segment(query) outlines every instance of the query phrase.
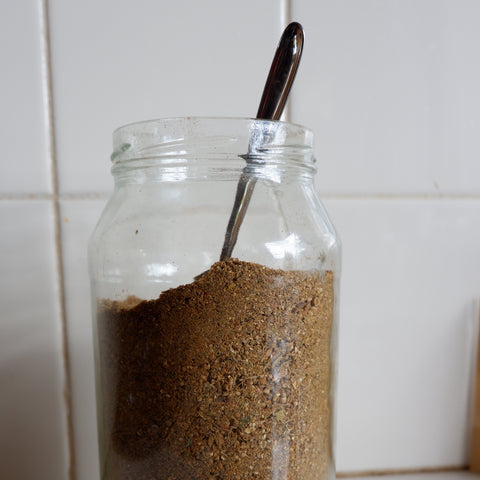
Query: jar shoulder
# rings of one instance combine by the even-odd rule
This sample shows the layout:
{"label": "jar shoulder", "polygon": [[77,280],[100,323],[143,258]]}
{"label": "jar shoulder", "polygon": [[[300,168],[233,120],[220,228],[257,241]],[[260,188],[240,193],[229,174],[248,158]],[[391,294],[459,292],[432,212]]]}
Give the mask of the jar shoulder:
{"label": "jar shoulder", "polygon": [[[176,286],[188,282],[219,260],[233,201],[232,185],[222,185],[198,182],[194,185],[138,186],[133,189],[117,189],[108,202],[91,238],[89,246],[89,263],[91,276],[106,278],[109,282],[144,281]],[[312,186],[295,184],[278,186],[259,181],[250,203],[231,257],[277,269],[290,270],[327,270],[338,271],[340,260],[340,243],[336,232],[324,208]]]}

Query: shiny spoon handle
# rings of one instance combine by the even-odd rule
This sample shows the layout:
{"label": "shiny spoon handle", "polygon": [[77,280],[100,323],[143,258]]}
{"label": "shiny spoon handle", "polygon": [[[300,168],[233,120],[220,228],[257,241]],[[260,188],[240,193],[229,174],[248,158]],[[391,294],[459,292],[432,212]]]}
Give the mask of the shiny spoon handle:
{"label": "shiny spoon handle", "polygon": [[264,88],[262,96],[257,113],[256,118],[276,120],[280,119],[298,68],[303,48],[304,40],[304,33],[301,25],[296,22],[292,22],[286,28],[283,33],[276,51]]}
{"label": "shiny spoon handle", "polygon": [[[304,41],[303,27],[296,21],[288,25],[283,33],[276,51],[264,88],[256,118],[260,119],[279,120],[283,111],[300,62]],[[234,204],[227,227],[223,246],[219,260],[224,260],[230,257],[237,240],[240,227],[242,223],[257,179],[248,172],[248,165],[243,170],[237,186]],[[248,163],[248,153],[245,157]]]}

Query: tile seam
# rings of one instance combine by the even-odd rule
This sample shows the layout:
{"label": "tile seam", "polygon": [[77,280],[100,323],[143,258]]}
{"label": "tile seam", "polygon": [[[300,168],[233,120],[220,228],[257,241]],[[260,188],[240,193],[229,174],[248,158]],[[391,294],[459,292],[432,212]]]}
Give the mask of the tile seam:
{"label": "tile seam", "polygon": [[95,193],[90,193],[67,194],[41,193],[0,193],[0,202],[3,201],[54,201],[58,198],[60,201],[67,200],[104,200],[110,197],[111,193]]}
{"label": "tile seam", "polygon": [[73,428],[71,387],[71,373],[68,346],[68,341],[66,315],[66,305],[64,275],[64,264],[63,260],[60,204],[58,170],[56,151],[56,143],[54,123],[53,96],[49,13],[49,0],[40,0],[42,31],[42,60],[44,72],[44,83],[46,103],[46,120],[48,151],[48,157],[50,161],[51,187],[52,194],[45,198],[52,202],[53,210],[53,224],[55,244],[58,296],[60,315],[62,356],[64,373],[63,398],[65,412],[67,447],[67,472],[69,480],[75,480],[75,458]]}
{"label": "tile seam", "polygon": [[53,201],[53,194],[49,193],[36,193],[14,194],[0,194],[0,201]]}
{"label": "tile seam", "polygon": [[317,189],[318,196],[323,199],[352,200],[418,200],[422,201],[435,200],[443,201],[450,200],[456,201],[471,200],[480,200],[480,194],[442,194],[438,193],[398,194],[368,194],[350,193],[352,194],[345,193],[341,194],[323,193]]}
{"label": "tile seam", "polygon": [[82,200],[86,201],[97,200],[108,200],[112,194],[112,192],[90,192],[88,193],[68,193],[60,194],[59,196],[61,201],[69,200],[82,201]]}
{"label": "tile seam", "polygon": [[280,32],[284,32],[283,31],[287,25],[291,22],[290,5],[290,0],[280,0],[279,4],[280,20]]}
{"label": "tile seam", "polygon": [[471,386],[469,424],[468,441],[468,445],[470,464],[470,468],[473,473],[480,473],[480,455],[479,453],[480,439],[480,366],[480,305],[477,299],[476,306],[476,321],[474,327],[473,338],[474,345],[472,359],[472,363]]}
{"label": "tile seam", "polygon": [[[354,200],[452,200],[456,201],[467,200],[480,200],[480,194],[437,194],[433,193],[417,194],[391,194],[345,193],[339,194],[319,192],[319,196],[323,199]],[[58,199],[59,201],[72,200],[78,201],[81,200],[89,201],[94,200],[107,200],[110,196],[112,192],[93,192],[71,193],[60,193],[0,193],[0,201],[36,201],[34,200],[54,201]]]}
{"label": "tile seam", "polygon": [[[283,32],[287,25],[292,21],[291,8],[291,0],[280,0],[280,17],[281,31]],[[291,97],[290,94],[285,106],[283,117],[285,121],[290,122],[291,120]]]}

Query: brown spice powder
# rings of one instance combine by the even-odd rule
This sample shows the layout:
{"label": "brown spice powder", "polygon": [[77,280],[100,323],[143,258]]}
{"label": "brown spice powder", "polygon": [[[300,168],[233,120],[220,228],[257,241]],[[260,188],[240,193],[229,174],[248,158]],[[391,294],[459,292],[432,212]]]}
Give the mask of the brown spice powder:
{"label": "brown spice powder", "polygon": [[103,456],[102,480],[177,480],[232,479],[327,480],[331,467],[331,369],[330,345],[333,311],[333,273],[290,272],[270,269],[261,265],[230,259],[216,264],[197,281],[162,293],[158,299],[136,303],[104,301],[99,303],[98,324],[101,396],[103,408],[101,431]]}

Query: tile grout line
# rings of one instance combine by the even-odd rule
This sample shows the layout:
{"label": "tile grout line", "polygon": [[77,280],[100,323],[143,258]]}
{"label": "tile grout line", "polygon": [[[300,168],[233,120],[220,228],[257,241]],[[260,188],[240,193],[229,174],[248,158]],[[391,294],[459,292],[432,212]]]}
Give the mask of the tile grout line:
{"label": "tile grout line", "polygon": [[[292,20],[291,11],[291,0],[281,0],[280,5],[280,21],[281,33]],[[291,122],[291,110],[290,106],[291,102],[291,98],[289,94],[284,110],[283,117],[286,122]]]}
{"label": "tile grout line", "polygon": [[[480,194],[453,194],[431,193],[406,194],[396,193],[389,194],[373,193],[323,193],[319,192],[320,199],[347,200],[424,200],[436,200],[440,201],[451,200],[455,201],[474,200],[480,200]],[[30,201],[34,200],[43,201],[53,201],[58,200],[77,201],[108,200],[112,192],[90,192],[68,193],[57,193],[16,193],[12,194],[6,193],[0,193],[0,201]]]}
{"label": "tile grout line", "polygon": [[60,201],[65,200],[85,201],[98,200],[105,200],[110,199],[111,193],[103,192],[88,192],[80,193],[62,194],[58,193],[16,193],[12,194],[8,193],[4,194],[0,193],[0,202],[3,201],[53,201],[58,198]]}
{"label": "tile grout line", "polygon": [[56,143],[54,125],[53,96],[49,16],[49,5],[48,0],[40,0],[40,5],[42,33],[41,37],[42,45],[42,59],[46,105],[47,150],[50,162],[51,180],[51,188],[52,194],[47,197],[53,204],[53,212],[57,275],[58,296],[60,311],[62,352],[64,372],[63,398],[65,407],[67,446],[67,468],[69,480],[75,480],[75,458],[73,428],[71,388],[71,373],[68,346],[66,315],[66,305],[64,275],[64,267],[62,247],[61,220],[57,157],[56,152]]}
{"label": "tile grout line", "polygon": [[440,193],[358,193],[326,193],[318,192],[317,188],[318,195],[322,199],[349,200],[418,200],[422,201],[433,200],[453,200],[457,201],[472,200],[480,200],[480,194],[462,194]]}
{"label": "tile grout line", "polygon": [[476,309],[476,320],[474,326],[474,348],[472,364],[472,370],[471,383],[472,387],[471,398],[470,419],[469,423],[470,427],[469,436],[469,448],[470,470],[474,473],[480,473],[480,399],[480,304],[477,298]]}

